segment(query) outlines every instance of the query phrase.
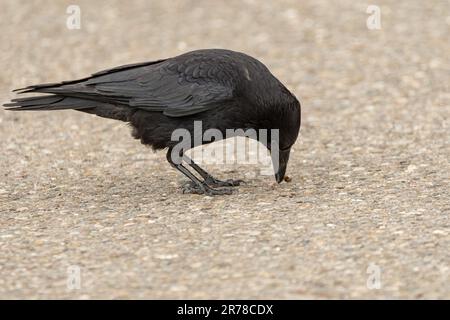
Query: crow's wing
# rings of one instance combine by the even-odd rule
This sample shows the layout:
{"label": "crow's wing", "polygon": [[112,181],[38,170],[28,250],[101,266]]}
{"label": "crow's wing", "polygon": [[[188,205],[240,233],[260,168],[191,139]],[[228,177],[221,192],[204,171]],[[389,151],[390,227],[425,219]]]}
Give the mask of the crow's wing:
{"label": "crow's wing", "polygon": [[182,60],[176,59],[170,59],[124,66],[102,71],[94,74],[88,78],[56,84],[49,84],[33,86],[21,89],[21,92],[39,92],[55,94],[124,105],[145,110],[163,112],[166,116],[177,117],[192,115],[215,107],[227,100],[233,98],[233,70],[227,70],[227,64],[217,63],[200,56]]}

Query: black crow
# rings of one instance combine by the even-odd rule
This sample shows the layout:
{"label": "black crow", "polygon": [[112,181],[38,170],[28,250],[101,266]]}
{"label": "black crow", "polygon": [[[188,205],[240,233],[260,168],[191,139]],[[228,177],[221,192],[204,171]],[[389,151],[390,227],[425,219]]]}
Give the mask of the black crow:
{"label": "black crow", "polygon": [[[174,151],[179,141],[173,138],[173,132],[177,129],[184,129],[191,134],[190,147],[212,142],[194,138],[194,121],[201,121],[202,132],[211,129],[217,129],[225,138],[227,129],[254,129],[257,133],[256,139],[262,142],[271,152],[274,165],[276,182],[280,183],[284,178],[291,148],[298,136],[301,120],[301,111],[299,101],[261,62],[245,54],[223,49],[206,49],[193,51],[171,58],[155,61],[125,65],[96,73],[83,79],[31,86],[14,91],[21,93],[47,93],[45,95],[13,99],[12,102],[4,105],[9,110],[54,110],[71,109],[127,122],[133,127],[133,136],[144,144],[152,146],[154,150],[168,148],[167,159],[170,164],[190,179],[188,191],[195,193],[212,195],[231,193],[231,187],[239,185],[242,180],[231,180],[221,181],[216,179],[184,155],[184,149]],[[184,160],[199,176],[193,174],[183,162]],[[261,135],[263,129],[269,133],[263,140]],[[278,128],[277,138],[273,133]]]}

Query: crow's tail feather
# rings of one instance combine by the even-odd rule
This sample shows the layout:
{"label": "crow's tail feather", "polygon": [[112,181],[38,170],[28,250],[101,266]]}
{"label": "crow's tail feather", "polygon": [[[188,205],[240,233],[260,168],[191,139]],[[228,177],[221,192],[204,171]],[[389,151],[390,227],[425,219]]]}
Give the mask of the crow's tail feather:
{"label": "crow's tail feather", "polygon": [[9,108],[6,110],[18,111],[41,110],[54,110],[75,109],[79,109],[86,108],[86,102],[81,99],[67,97],[55,95],[51,95],[47,96],[38,96],[34,97],[18,98],[14,99],[9,103],[4,104],[4,107]]}
{"label": "crow's tail feather", "polygon": [[132,109],[128,107],[92,100],[73,97],[69,97],[60,95],[48,95],[46,96],[39,96],[13,99],[10,103],[3,104],[7,109],[5,110],[18,111],[61,110],[70,109],[95,114],[102,117],[124,121],[128,122],[132,113]]}

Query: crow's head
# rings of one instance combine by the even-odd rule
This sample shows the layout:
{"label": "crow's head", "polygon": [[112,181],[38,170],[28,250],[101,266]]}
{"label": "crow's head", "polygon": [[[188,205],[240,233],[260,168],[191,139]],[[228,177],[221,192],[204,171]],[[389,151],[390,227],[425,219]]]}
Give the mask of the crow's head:
{"label": "crow's head", "polygon": [[278,136],[271,134],[270,144],[266,147],[270,150],[275,174],[275,178],[278,183],[281,183],[284,179],[292,145],[294,144],[298,136],[301,122],[301,111],[300,104],[295,98],[295,102],[283,108],[283,113],[278,119],[279,121],[276,128],[279,129]]}

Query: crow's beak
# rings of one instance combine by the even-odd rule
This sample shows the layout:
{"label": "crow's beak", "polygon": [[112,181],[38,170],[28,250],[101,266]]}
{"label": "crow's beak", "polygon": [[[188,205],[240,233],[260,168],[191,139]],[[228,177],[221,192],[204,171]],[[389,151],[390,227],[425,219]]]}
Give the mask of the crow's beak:
{"label": "crow's beak", "polygon": [[271,154],[273,166],[277,183],[281,183],[284,179],[290,153],[290,148],[286,150],[275,150],[277,151],[272,150]]}

